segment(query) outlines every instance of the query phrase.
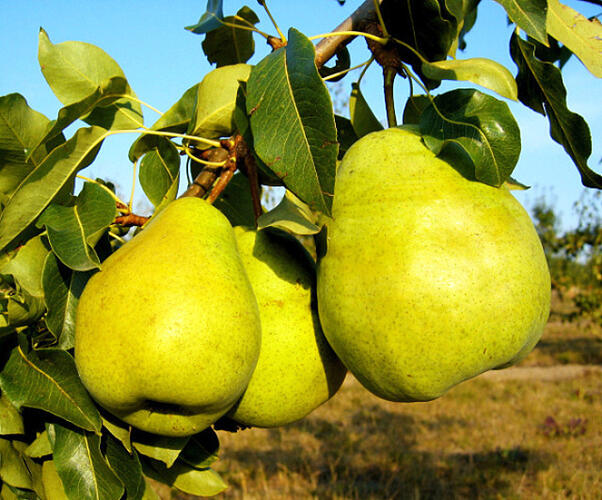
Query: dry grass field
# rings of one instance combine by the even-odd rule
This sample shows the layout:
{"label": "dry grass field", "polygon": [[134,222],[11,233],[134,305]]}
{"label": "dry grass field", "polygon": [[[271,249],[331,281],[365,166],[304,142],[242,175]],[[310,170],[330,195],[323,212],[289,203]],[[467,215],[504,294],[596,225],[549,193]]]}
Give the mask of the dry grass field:
{"label": "dry grass field", "polygon": [[350,499],[559,498],[601,499],[602,492],[602,331],[593,325],[561,323],[554,313],[538,348],[518,367],[485,375],[459,385],[434,402],[405,404],[386,402],[373,396],[350,376],[336,396],[301,422],[278,429],[250,429],[234,434],[220,432],[221,458],[216,467],[231,486],[221,497],[229,499]]}

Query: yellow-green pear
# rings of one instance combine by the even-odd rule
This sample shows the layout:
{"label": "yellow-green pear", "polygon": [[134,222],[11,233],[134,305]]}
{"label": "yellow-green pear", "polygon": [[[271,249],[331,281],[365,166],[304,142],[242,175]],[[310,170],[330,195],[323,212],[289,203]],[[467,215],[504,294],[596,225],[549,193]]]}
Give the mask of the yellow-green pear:
{"label": "yellow-green pear", "polygon": [[82,294],[77,308],[75,342],[75,361],[83,383],[95,400],[108,411],[133,426],[148,432],[171,436],[184,436],[200,432],[228,411],[246,388],[258,358],[261,339],[261,329],[257,304],[238,252],[233,230],[226,217],[205,201],[195,198],[181,198],[171,203],[148,223],[147,227],[102,263],[102,269],[89,280]]}
{"label": "yellow-green pear", "polygon": [[298,240],[282,232],[267,230],[258,231],[235,226],[235,232],[241,257],[257,298],[262,323],[262,338],[259,359],[248,387],[240,400],[228,416],[247,426],[268,427],[281,426],[301,419],[330,398],[339,388],[346,374],[346,370],[328,344],[321,330],[315,304],[315,267],[313,261]]}
{"label": "yellow-green pear", "polygon": [[345,365],[365,387],[380,397],[394,401],[418,401],[434,399],[458,383],[489,369],[503,367],[522,359],[537,343],[548,317],[550,301],[550,276],[540,241],[527,213],[506,188],[496,188],[466,178],[448,163],[431,153],[413,129],[394,128],[365,135],[348,150],[337,172],[331,222],[327,226],[327,251],[318,265],[317,293],[321,323],[328,341]]}

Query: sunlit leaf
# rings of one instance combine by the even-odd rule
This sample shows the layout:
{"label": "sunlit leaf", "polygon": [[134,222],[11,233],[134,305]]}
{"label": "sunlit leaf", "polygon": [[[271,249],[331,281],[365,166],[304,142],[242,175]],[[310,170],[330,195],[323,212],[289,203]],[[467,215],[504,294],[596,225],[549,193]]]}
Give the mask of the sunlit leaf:
{"label": "sunlit leaf", "polygon": [[365,99],[357,83],[353,83],[351,95],[349,99],[349,107],[351,123],[356,134],[360,138],[369,133],[375,131],[382,130],[383,126],[373,113]]}
{"label": "sunlit leaf", "polygon": [[169,437],[143,433],[138,433],[132,438],[132,443],[135,449],[143,455],[154,459],[163,463],[169,468],[173,465],[181,451],[191,438],[187,437]]}
{"label": "sunlit leaf", "polygon": [[105,461],[100,449],[100,436],[84,431],[73,430],[58,424],[49,424],[49,431],[50,440],[53,448],[53,459],[56,469],[68,498],[86,499],[119,500],[124,492],[124,488],[121,482]]}
{"label": "sunlit leaf", "polygon": [[0,216],[0,251],[13,242],[29,227],[60,192],[63,187],[73,180],[74,175],[93,161],[107,132],[103,129],[98,127],[82,128],[68,141],[55,149],[21,183]]}
{"label": "sunlit leaf", "polygon": [[548,0],[496,0],[505,10],[511,20],[531,37],[546,45],[547,41],[546,18],[548,9]]}
{"label": "sunlit leaf", "polygon": [[567,94],[564,85],[561,72],[554,64],[538,60],[535,54],[535,45],[513,34],[510,47],[512,57],[519,69],[516,79],[518,86],[518,97],[521,102],[535,111],[548,117],[550,124],[550,136],[561,145],[572,159],[580,173],[583,185],[596,188],[602,188],[602,176],[591,169],[587,163],[592,151],[591,133],[585,120],[579,115],[570,111],[567,106],[566,99]]}
{"label": "sunlit leaf", "polygon": [[557,0],[548,0],[547,29],[550,35],[570,49],[582,62],[595,77],[602,78],[602,24],[598,18],[590,20],[568,6],[561,3]]}
{"label": "sunlit leaf", "polygon": [[45,321],[48,328],[58,339],[58,346],[63,349],[70,349],[74,346],[75,326],[75,316],[77,304],[80,296],[92,272],[83,272],[73,271],[62,264],[54,255],[50,253],[45,262],[42,279],[45,294],[44,298],[48,312]]}
{"label": "sunlit leaf", "polygon": [[[259,19],[252,9],[244,5],[237,13],[238,17],[247,21],[245,22],[234,16],[227,16],[223,21],[229,25],[223,25],[207,33],[205,39],[202,44],[203,50],[210,64],[215,64],[219,67],[227,65],[247,62],[254,55],[254,47],[253,32],[248,28],[258,23]],[[241,26],[244,28],[238,28],[235,26]]]}
{"label": "sunlit leaf", "polygon": [[100,431],[101,425],[100,417],[96,408],[85,389],[78,375],[73,358],[68,352],[58,349],[43,349],[26,354],[21,347],[17,346],[13,350],[4,368],[0,374],[0,387],[17,408],[27,407],[40,409],[62,418],[82,428],[93,431]]}
{"label": "sunlit leaf", "polygon": [[67,499],[63,484],[58,474],[53,460],[48,460],[43,463],[42,470],[42,479],[44,490],[48,500],[60,500]]}
{"label": "sunlit leaf", "polygon": [[219,474],[211,469],[203,469],[199,470],[189,466],[182,461],[178,461],[168,469],[164,464],[159,462],[143,463],[145,474],[151,478],[169,485],[191,495],[212,496],[217,494],[225,490],[228,487]]}
{"label": "sunlit leaf", "polygon": [[100,267],[100,261],[93,247],[96,243],[102,231],[108,227],[114,220],[116,212],[115,200],[109,193],[98,184],[86,182],[73,204],[67,206],[51,203],[38,219],[38,226],[45,226],[50,244],[55,255],[68,267],[77,271],[86,271]]}
{"label": "sunlit leaf", "polygon": [[517,92],[516,83],[512,74],[502,65],[492,60],[484,58],[472,58],[463,60],[459,59],[440,61],[429,63],[423,63],[422,70],[426,76],[433,79],[469,81],[491,90],[508,99],[517,100]]}
{"label": "sunlit leaf", "polygon": [[[96,92],[99,87],[112,77],[120,77],[125,79],[125,75],[117,63],[104,51],[98,47],[88,43],[76,41],[68,41],[53,45],[44,29],[40,29],[39,37],[38,58],[43,75],[57,98],[66,106],[83,100]],[[143,125],[142,109],[139,103],[125,97],[119,99],[109,106],[98,107],[83,120],[92,125],[98,125],[108,129],[126,129],[137,128]],[[135,95],[128,85],[125,90],[125,94],[135,98]]]}
{"label": "sunlit leaf", "polygon": [[42,285],[42,273],[46,256],[48,255],[49,249],[42,236],[38,236],[29,240],[24,246],[20,247],[15,256],[3,266],[0,267],[1,274],[10,274],[15,278],[21,287],[34,297],[42,297],[44,293]]}
{"label": "sunlit leaf", "polygon": [[329,214],[332,201],[338,146],[332,104],[328,91],[319,75],[314,62],[314,45],[303,35],[291,27],[287,46],[275,51],[253,67],[247,86],[247,111],[249,115],[256,153],[290,190],[314,209]]}
{"label": "sunlit leaf", "polygon": [[156,207],[163,206],[176,198],[179,181],[180,156],[178,151],[172,142],[164,138],[157,137],[155,143],[155,147],[144,155],[140,165],[139,176],[141,186],[149,200]]}
{"label": "sunlit leaf", "polygon": [[48,434],[46,430],[42,431],[34,441],[26,448],[25,453],[28,456],[34,458],[40,458],[52,454],[52,448],[48,438]]}
{"label": "sunlit leaf", "polygon": [[24,430],[23,421],[20,413],[13,405],[6,395],[0,393],[0,435],[23,434]]}
{"label": "sunlit leaf", "polygon": [[32,478],[24,459],[23,455],[14,447],[12,442],[8,439],[0,438],[0,477],[2,481],[14,487],[29,489],[33,488]]}
{"label": "sunlit leaf", "polygon": [[420,129],[426,144],[435,154],[439,154],[447,143],[452,142],[457,144],[466,151],[474,165],[476,179],[492,186],[500,186],[511,174],[518,160],[521,148],[520,137],[520,130],[506,103],[473,89],[458,89],[437,96],[432,104],[423,112],[420,122]]}

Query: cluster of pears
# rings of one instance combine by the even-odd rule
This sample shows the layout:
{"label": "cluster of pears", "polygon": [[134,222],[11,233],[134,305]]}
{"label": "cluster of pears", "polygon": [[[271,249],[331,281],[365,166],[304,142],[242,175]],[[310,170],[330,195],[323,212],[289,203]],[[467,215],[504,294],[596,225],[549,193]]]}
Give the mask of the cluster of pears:
{"label": "cluster of pears", "polygon": [[298,240],[280,233],[231,226],[227,218],[204,200],[188,197],[176,200],[154,217],[140,233],[105,260],[100,271],[90,279],[79,301],[76,320],[75,361],[82,381],[94,399],[108,411],[130,425],[151,433],[169,436],[185,436],[200,432],[226,414],[243,425],[266,427],[283,425],[300,419],[331,397],[342,384],[346,370],[329,346],[320,329],[315,301],[315,270],[313,262]]}
{"label": "cluster of pears", "polygon": [[326,224],[326,251],[315,264],[297,240],[282,233],[233,227],[217,209],[197,198],[180,198],[156,215],[142,232],[108,258],[86,286],[78,306],[75,346],[76,365],[85,386],[100,405],[130,425],[155,434],[180,436],[198,433],[225,415],[247,426],[272,427],[296,421],[329,399],[340,387],[348,369],[373,394],[391,401],[422,401],[435,399],[455,385],[486,370],[508,366],[525,357],[540,338],[549,313],[550,277],[541,244],[527,213],[505,187],[497,188],[477,182],[428,150],[413,128],[394,128],[366,135],[349,149],[338,169],[331,220]]}

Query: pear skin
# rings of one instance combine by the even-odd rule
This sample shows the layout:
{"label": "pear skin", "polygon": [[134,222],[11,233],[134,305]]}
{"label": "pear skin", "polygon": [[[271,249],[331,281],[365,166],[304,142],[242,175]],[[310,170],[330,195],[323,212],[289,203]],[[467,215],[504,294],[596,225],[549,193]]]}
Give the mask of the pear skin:
{"label": "pear skin", "polygon": [[240,227],[234,227],[241,256],[256,296],[260,312],[262,328],[262,341],[258,363],[246,391],[228,416],[247,426],[268,427],[281,426],[301,419],[334,395],[343,382],[346,372],[345,368],[329,346],[321,330],[315,304],[315,267],[313,261],[299,241],[284,233],[270,230],[257,231]]}
{"label": "pear skin", "polygon": [[228,411],[245,390],[257,361],[261,339],[261,329],[257,304],[238,252],[232,227],[224,215],[205,201],[195,198],[182,198],[173,202],[151,220],[142,231],[102,263],[102,269],[89,280],[79,301],[76,318],[75,362],[82,381],[94,399],[109,412],[135,427],[151,433],[170,436],[184,436],[200,432]]}
{"label": "pear skin", "polygon": [[482,372],[514,363],[526,356],[539,340],[548,317],[550,304],[550,277],[542,246],[528,214],[505,187],[497,188],[467,179],[448,163],[435,156],[411,128],[394,128],[365,135],[348,150],[337,172],[331,220],[328,224],[326,255],[319,261],[317,290],[320,319],[328,341],[345,365],[366,388],[382,398],[393,401],[423,401],[437,398],[455,385]]}

